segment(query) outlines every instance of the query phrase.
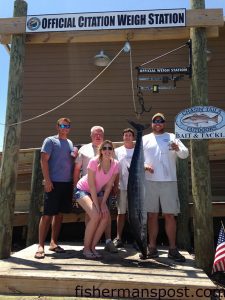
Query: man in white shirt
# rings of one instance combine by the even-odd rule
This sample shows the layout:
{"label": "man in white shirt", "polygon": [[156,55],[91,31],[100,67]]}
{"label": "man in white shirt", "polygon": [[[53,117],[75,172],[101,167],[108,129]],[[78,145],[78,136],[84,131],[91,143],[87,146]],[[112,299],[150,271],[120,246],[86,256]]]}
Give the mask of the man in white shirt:
{"label": "man in white shirt", "polygon": [[129,169],[131,162],[134,150],[134,133],[133,129],[129,128],[127,128],[123,130],[123,139],[124,145],[115,149],[115,155],[120,164],[119,184],[120,194],[117,204],[118,213],[117,218],[117,235],[115,239],[113,241],[114,245],[118,248],[123,247],[122,238],[122,234],[125,223],[126,218],[126,214],[128,206],[127,195],[127,188],[129,172]]}
{"label": "man in white shirt", "polygon": [[[92,158],[98,154],[98,148],[103,141],[104,139],[104,128],[100,126],[93,126],[91,129],[91,143],[84,145],[79,149],[78,154],[78,155],[75,161],[74,176],[74,186],[75,188],[77,183],[80,178],[80,172],[83,176],[87,174],[87,167],[90,160]],[[111,239],[111,218],[110,218],[106,229],[105,232],[106,243],[105,250],[111,253],[117,253],[118,251],[115,247]]]}
{"label": "man in white shirt", "polygon": [[175,217],[180,211],[180,207],[177,188],[176,161],[177,157],[184,159],[188,157],[188,150],[180,140],[176,139],[174,134],[165,132],[165,118],[163,114],[157,113],[152,118],[152,133],[148,134],[143,137],[143,143],[145,160],[146,180],[146,188],[145,207],[148,214],[148,233],[149,237],[148,256],[150,258],[154,258],[158,257],[158,253],[156,245],[156,241],[158,233],[158,214],[161,206],[161,209],[165,219],[165,228],[169,243],[169,248],[168,257],[176,261],[181,262],[185,262],[185,257],[179,253],[176,247],[176,221]]}

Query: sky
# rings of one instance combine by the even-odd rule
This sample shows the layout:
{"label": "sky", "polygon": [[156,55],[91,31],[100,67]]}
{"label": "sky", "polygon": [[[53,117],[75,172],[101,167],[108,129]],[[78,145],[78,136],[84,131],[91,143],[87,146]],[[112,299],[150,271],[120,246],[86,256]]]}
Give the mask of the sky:
{"label": "sky", "polygon": [[[191,5],[191,0],[172,0],[168,1],[138,0],[85,0],[81,1],[73,0],[27,0],[28,8],[28,15],[32,15],[69,13],[90,12],[113,11],[140,10],[164,9],[185,8],[190,9]],[[8,78],[9,64],[9,55],[2,44],[0,44],[0,151],[2,152],[4,135],[4,125],[1,125],[5,123],[5,116],[7,101]],[[9,18],[13,16],[13,12],[14,0],[0,0],[0,18]],[[225,15],[225,0],[205,0],[205,8],[223,8],[223,15]]]}

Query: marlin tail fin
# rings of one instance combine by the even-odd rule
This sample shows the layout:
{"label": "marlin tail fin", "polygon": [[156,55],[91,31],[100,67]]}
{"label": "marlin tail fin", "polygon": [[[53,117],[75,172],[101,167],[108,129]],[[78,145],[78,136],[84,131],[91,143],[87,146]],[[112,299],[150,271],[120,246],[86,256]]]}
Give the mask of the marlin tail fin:
{"label": "marlin tail fin", "polygon": [[128,123],[138,131],[136,132],[141,132],[148,128],[150,125],[146,124],[145,125],[136,123],[134,121],[128,120]]}

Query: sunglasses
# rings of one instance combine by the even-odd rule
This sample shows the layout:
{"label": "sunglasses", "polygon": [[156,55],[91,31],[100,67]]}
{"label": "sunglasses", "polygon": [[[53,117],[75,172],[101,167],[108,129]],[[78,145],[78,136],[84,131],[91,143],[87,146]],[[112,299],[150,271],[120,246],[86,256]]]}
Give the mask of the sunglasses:
{"label": "sunglasses", "polygon": [[165,121],[162,119],[155,119],[157,120],[153,120],[152,123],[155,124],[163,124]]}
{"label": "sunglasses", "polygon": [[108,150],[112,151],[114,149],[110,146],[106,147],[108,146],[104,146],[103,145],[102,150]]}
{"label": "sunglasses", "polygon": [[63,128],[68,129],[70,128],[70,125],[62,124],[57,125],[62,129],[65,129]]}

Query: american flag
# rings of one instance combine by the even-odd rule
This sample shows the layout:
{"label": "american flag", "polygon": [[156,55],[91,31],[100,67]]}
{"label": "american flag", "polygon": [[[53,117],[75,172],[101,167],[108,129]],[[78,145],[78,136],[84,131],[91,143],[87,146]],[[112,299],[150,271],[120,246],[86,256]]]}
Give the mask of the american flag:
{"label": "american flag", "polygon": [[212,273],[218,272],[221,271],[225,271],[225,233],[223,224],[222,223],[221,228],[219,234],[216,250],[213,266]]}

